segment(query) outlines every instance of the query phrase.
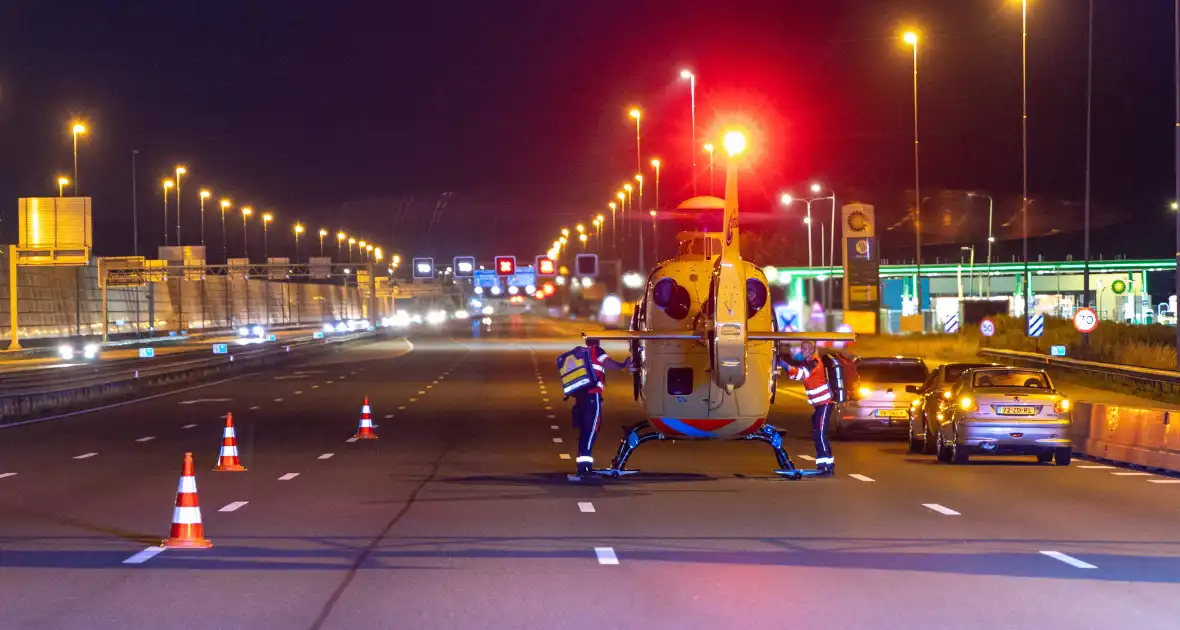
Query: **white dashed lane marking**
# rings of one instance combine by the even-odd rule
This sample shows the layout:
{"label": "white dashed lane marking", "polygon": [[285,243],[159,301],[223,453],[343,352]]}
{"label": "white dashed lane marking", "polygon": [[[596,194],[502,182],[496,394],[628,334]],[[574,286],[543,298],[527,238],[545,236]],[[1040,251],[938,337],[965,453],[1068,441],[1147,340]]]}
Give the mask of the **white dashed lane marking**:
{"label": "white dashed lane marking", "polygon": [[556,415],[552,414],[548,414],[547,417],[548,419],[552,419],[556,418]]}
{"label": "white dashed lane marking", "polygon": [[595,513],[595,508],[591,502],[579,502],[578,505],[580,512],[587,513]]}
{"label": "white dashed lane marking", "polygon": [[559,426],[557,425],[552,425],[549,427],[553,430],[559,430]]}
{"label": "white dashed lane marking", "polygon": [[259,410],[261,406],[255,405],[250,407],[249,406],[249,410]]}
{"label": "white dashed lane marking", "polygon": [[[563,453],[559,454],[559,458],[563,460],[569,460],[571,459],[571,455]],[[11,473],[14,474],[16,473]]]}
{"label": "white dashed lane marking", "polygon": [[424,395],[426,392],[423,390],[419,390],[417,393],[420,395]]}
{"label": "white dashed lane marking", "polygon": [[218,510],[220,512],[233,512],[248,504],[248,501],[236,501],[227,504]]}
{"label": "white dashed lane marking", "polygon": [[352,443],[358,441],[358,438],[354,437],[351,437],[346,440],[347,443]]}
{"label": "white dashed lane marking", "polygon": [[319,385],[312,385],[311,387],[312,389],[316,389],[320,387]]}
{"label": "white dashed lane marking", "polygon": [[18,474],[19,473],[13,472],[8,472],[4,473],[0,473],[0,479],[1,479],[14,476]]}
{"label": "white dashed lane marking", "polygon": [[865,482],[874,482],[875,479],[859,474],[850,474],[849,476],[860,481]]}
{"label": "white dashed lane marking", "polygon": [[76,456],[72,459],[80,460],[89,458],[99,455],[95,452],[91,452],[80,455]]}
{"label": "white dashed lane marking", "polygon": [[417,402],[418,399],[415,397],[413,397],[409,399],[409,402],[414,403],[412,402]]}
{"label": "white dashed lane marking", "polygon": [[1146,481],[1150,483],[1163,484],[1180,484],[1180,479],[1150,479]]}
{"label": "white dashed lane marking", "polygon": [[198,425],[196,424],[188,424],[181,427],[183,429],[189,429],[194,428]]}
{"label": "white dashed lane marking", "polygon": [[396,409],[401,410],[405,410],[406,408],[406,406],[402,405],[404,406],[400,406]]}
{"label": "white dashed lane marking", "polygon": [[146,437],[142,437],[135,440],[136,442],[143,443],[148,442],[155,439],[155,437],[153,436],[144,436]]}
{"label": "white dashed lane marking", "polygon": [[618,565],[619,561],[612,547],[595,547],[594,550],[599,563],[603,565]]}
{"label": "white dashed lane marking", "polygon": [[317,459],[321,460],[325,460],[329,459],[333,457],[334,453],[325,453],[320,455]]}
{"label": "white dashed lane marking", "polygon": [[278,403],[283,402],[284,399],[280,397],[279,398],[275,398],[274,397],[273,402]]}
{"label": "white dashed lane marking", "polygon": [[1044,555],[1070,565],[1076,568],[1083,569],[1096,569],[1097,566],[1083,561],[1063,553],[1056,551],[1040,551],[1040,553]]}
{"label": "white dashed lane marking", "polygon": [[563,439],[559,437],[554,437],[552,439],[554,443],[562,443],[563,441]]}
{"label": "white dashed lane marking", "polygon": [[291,480],[298,476],[301,473],[286,473],[277,479],[281,481],[286,481]]}
{"label": "white dashed lane marking", "polygon": [[815,461],[815,459],[813,456],[802,454],[800,454],[796,456],[803,460],[810,461]]}
{"label": "white dashed lane marking", "polygon": [[1102,465],[1081,465],[1075,467],[1082,469],[1098,469],[1100,470],[1111,469],[1114,467]]}
{"label": "white dashed lane marking", "polygon": [[944,515],[951,516],[955,516],[962,515],[956,511],[946,507],[939,504],[923,504],[923,506],[929,509]]}
{"label": "white dashed lane marking", "polygon": [[123,561],[123,564],[141,564],[149,560],[153,557],[163,552],[167,548],[160,546],[151,546],[129,557]]}
{"label": "white dashed lane marking", "polygon": [[297,390],[292,393],[295,395],[301,395],[303,392],[301,390]]}
{"label": "white dashed lane marking", "polygon": [[1141,472],[1115,472],[1111,475],[1118,476],[1152,476],[1151,473]]}
{"label": "white dashed lane marking", "polygon": [[392,414],[387,414],[383,417],[386,419],[391,419],[395,416]]}

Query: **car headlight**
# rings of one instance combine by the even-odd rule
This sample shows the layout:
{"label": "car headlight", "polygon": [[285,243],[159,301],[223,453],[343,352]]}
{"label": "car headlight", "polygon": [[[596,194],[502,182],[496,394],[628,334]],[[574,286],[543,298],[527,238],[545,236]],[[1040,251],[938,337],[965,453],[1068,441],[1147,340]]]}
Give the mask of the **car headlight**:
{"label": "car headlight", "polygon": [[238,329],[238,335],[242,337],[244,337],[249,336],[250,332],[250,331],[248,327],[242,327]]}
{"label": "car headlight", "polygon": [[469,313],[465,310],[461,309],[454,312],[454,318],[462,320],[468,319]]}
{"label": "car headlight", "polygon": [[86,344],[83,349],[83,355],[85,359],[91,360],[97,357],[99,350],[99,346],[95,344]]}
{"label": "car headlight", "polygon": [[347,324],[343,322],[338,322],[335,327],[336,332],[346,332],[350,329]]}
{"label": "car headlight", "polygon": [[490,316],[494,313],[494,309],[491,305],[482,307],[481,313],[486,316]]}
{"label": "car headlight", "polygon": [[265,333],[264,329],[260,326],[255,325],[252,330],[253,335],[259,337],[263,337]]}
{"label": "car headlight", "polygon": [[75,353],[73,347],[67,345],[63,345],[58,347],[58,353],[60,358],[68,361],[74,359]]}

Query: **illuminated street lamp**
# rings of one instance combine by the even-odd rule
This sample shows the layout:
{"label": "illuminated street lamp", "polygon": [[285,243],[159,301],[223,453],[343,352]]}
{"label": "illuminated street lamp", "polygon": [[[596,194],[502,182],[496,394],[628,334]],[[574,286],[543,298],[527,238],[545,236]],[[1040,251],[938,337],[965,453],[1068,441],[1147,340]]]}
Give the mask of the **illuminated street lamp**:
{"label": "illuminated street lamp", "polygon": [[231,205],[231,200],[227,199],[220,199],[221,221],[221,228],[223,239],[223,252],[228,264],[228,245],[226,231],[225,215],[226,211]]}
{"label": "illuminated street lamp", "polygon": [[585,233],[581,233],[580,235],[579,233],[579,240],[581,241],[582,245],[582,250],[585,251],[587,242],[588,241],[588,237]]}
{"label": "illuminated street lamp", "polygon": [[[919,130],[918,71],[918,36],[916,32],[908,31],[903,36],[904,42],[912,47],[913,53],[913,88],[914,135],[915,200],[914,223],[916,245],[915,272],[915,281],[916,309],[918,316],[922,315],[921,255],[921,222],[920,218],[922,198],[920,192]],[[922,329],[926,329],[923,321]]]}
{"label": "illuminated street lamp", "polygon": [[205,247],[205,236],[204,232],[205,218],[205,200],[211,196],[211,192],[207,190],[202,190],[199,192],[200,202],[201,230],[201,245]]}
{"label": "illuminated street lamp", "polygon": [[241,209],[243,226],[244,246],[244,257],[249,261],[248,246],[248,239],[247,218],[253,214],[251,207],[245,207]]}
{"label": "illuminated street lamp", "polygon": [[640,136],[640,128],[641,112],[637,107],[630,110],[629,115],[635,119],[636,129],[637,171],[641,169],[641,159]]}
{"label": "illuminated street lamp", "polygon": [[176,193],[177,197],[176,208],[177,232],[177,245],[180,246],[183,244],[181,238],[181,216],[180,212],[181,190],[181,176],[187,173],[184,166],[177,166],[175,170],[176,174]]}
{"label": "illuminated street lamp", "polygon": [[383,258],[383,253],[381,247],[375,247],[374,250],[374,257],[377,262],[380,262]]}
{"label": "illuminated street lamp", "polygon": [[352,237],[348,238],[349,254],[349,263],[353,262],[353,245],[356,244],[356,239]]}
{"label": "illuminated street lamp", "polygon": [[365,249],[366,249],[367,260],[371,261],[372,259],[372,252],[374,251],[374,247],[372,244],[368,244]]}
{"label": "illuminated street lamp", "polygon": [[321,257],[325,256],[324,255],[324,239],[328,234],[328,230],[321,228],[318,233],[319,238],[320,250]]}
{"label": "illuminated street lamp", "polygon": [[562,228],[561,231],[561,235],[564,237],[568,237],[571,231],[567,228]]}
{"label": "illuminated street lamp", "polygon": [[358,254],[362,256],[362,259],[364,259],[366,252],[367,245],[367,241],[361,240],[358,243]]}
{"label": "illuminated street lamp", "polygon": [[295,243],[295,256],[294,263],[298,265],[299,259],[299,239],[300,235],[304,232],[304,227],[300,223],[296,223],[293,229],[294,233]]}
{"label": "illuminated street lamp", "polygon": [[264,234],[264,258],[268,264],[269,263],[268,242],[268,226],[269,222],[273,221],[274,217],[272,213],[267,212],[262,215],[263,228]]}
{"label": "illuminated street lamp", "polygon": [[87,130],[85,126],[79,122],[75,122],[72,126],[73,147],[74,169],[74,196],[79,196],[78,187],[79,178],[78,171],[78,136],[86,133]]}
{"label": "illuminated street lamp", "polygon": [[59,197],[64,197],[64,186],[69,184],[69,179],[63,176],[58,176],[57,183],[59,187]]}
{"label": "illuminated street lamp", "polygon": [[585,233],[585,227],[584,225],[579,223],[575,226],[578,233]]}
{"label": "illuminated street lamp", "polygon": [[659,193],[660,177],[661,161],[658,159],[652,159],[651,164],[655,172],[655,208],[658,210],[660,206],[659,201]]}
{"label": "illuminated street lamp", "polygon": [[617,221],[616,212],[618,207],[617,203],[612,201],[608,203],[611,213],[611,223],[612,245],[612,252],[617,249]]}
{"label": "illuminated street lamp", "polygon": [[697,178],[695,161],[696,157],[695,148],[697,145],[695,131],[696,133],[695,118],[695,74],[686,68],[680,71],[680,78],[689,80],[690,86],[691,122],[691,133],[692,137],[690,146],[691,148],[690,152],[692,155],[692,186],[693,196],[697,195],[696,186],[696,182]]}
{"label": "illuminated street lamp", "polygon": [[707,143],[704,145],[704,149],[709,155],[710,188],[710,195],[714,197],[714,160],[713,162],[714,147],[711,143]]}
{"label": "illuminated street lamp", "polygon": [[643,183],[644,179],[642,174],[635,174],[634,178],[639,184],[638,190],[638,194],[639,210],[641,214],[644,211],[643,194]]}
{"label": "illuminated street lamp", "polygon": [[169,190],[174,186],[174,182],[168,178],[163,181],[164,218],[164,245],[167,246],[168,242],[167,214],[168,196]]}
{"label": "illuminated street lamp", "polygon": [[342,250],[344,242],[347,237],[346,233],[342,231],[338,231],[336,235],[337,243],[337,258],[338,256],[342,262],[343,260],[343,254]]}

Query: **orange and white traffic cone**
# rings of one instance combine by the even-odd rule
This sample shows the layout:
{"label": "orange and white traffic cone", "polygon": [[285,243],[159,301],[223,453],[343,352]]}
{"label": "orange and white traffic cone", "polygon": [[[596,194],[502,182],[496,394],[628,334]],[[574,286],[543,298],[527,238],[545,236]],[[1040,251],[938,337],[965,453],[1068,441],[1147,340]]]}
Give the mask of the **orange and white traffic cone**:
{"label": "orange and white traffic cone", "polygon": [[369,403],[366,396],[362,410],[358,431],[354,437],[358,439],[378,439],[373,430],[373,426],[371,418],[371,413]]}
{"label": "orange and white traffic cone", "polygon": [[169,538],[162,541],[161,546],[168,548],[205,548],[212,547],[212,543],[203,537],[203,527],[199,507],[192,453],[185,453],[185,457],[177,494]]}
{"label": "orange and white traffic cone", "polygon": [[246,471],[247,469],[241,465],[238,454],[235,431],[232,418],[232,413],[228,413],[226,417],[226,424],[223,433],[223,439],[216,467],[211,470],[224,472],[229,471]]}

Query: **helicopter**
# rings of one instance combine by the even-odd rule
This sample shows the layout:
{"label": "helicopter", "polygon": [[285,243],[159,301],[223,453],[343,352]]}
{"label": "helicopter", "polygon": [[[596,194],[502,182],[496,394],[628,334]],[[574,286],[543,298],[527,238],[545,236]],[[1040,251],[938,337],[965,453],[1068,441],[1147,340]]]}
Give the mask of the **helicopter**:
{"label": "helicopter", "polygon": [[584,332],[585,339],[629,342],[635,366],[635,396],[644,403],[649,419],[627,428],[610,468],[595,470],[598,475],[617,477],[640,472],[625,466],[639,445],[655,440],[749,440],[765,442],[773,448],[778,464],[775,474],[790,479],[801,479],[806,472],[794,466],[783,446],[782,431],[766,422],[776,388],[776,346],[785,342],[850,342],[856,338],[852,333],[778,332],[769,304],[769,286],[763,271],[741,258],[738,213],[738,166],[747,141],[740,131],[726,133],[723,143],[729,155],[724,199],[710,196],[693,197],[676,206],[678,211],[723,210],[722,232],[684,232],[678,235],[678,250],[675,257],[659,262],[648,276],[644,294],[633,314],[629,330]]}

